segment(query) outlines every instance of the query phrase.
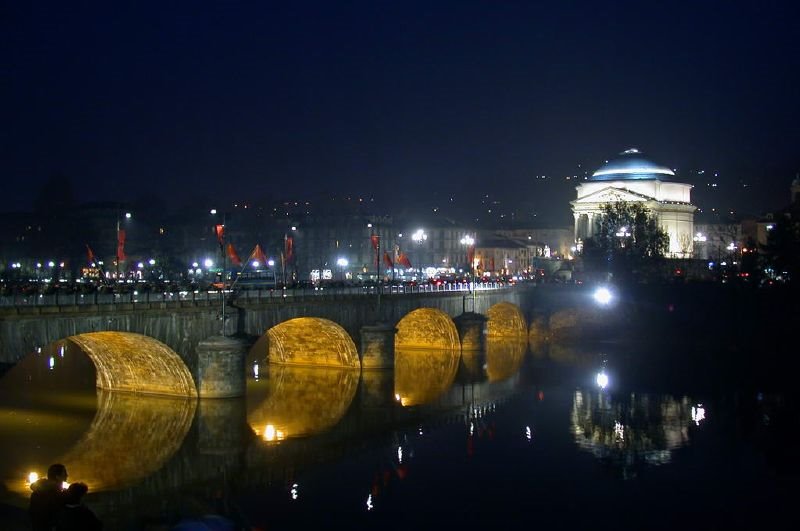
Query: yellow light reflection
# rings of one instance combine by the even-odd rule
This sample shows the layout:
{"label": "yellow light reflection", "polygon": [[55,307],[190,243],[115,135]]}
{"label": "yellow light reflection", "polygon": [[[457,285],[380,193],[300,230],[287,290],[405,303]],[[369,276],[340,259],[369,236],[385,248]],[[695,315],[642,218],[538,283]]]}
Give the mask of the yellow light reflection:
{"label": "yellow light reflection", "polygon": [[395,396],[401,397],[400,402],[404,407],[429,403],[433,401],[450,388],[455,377],[459,361],[459,352],[451,350],[419,349],[404,349],[400,348],[395,351]]}
{"label": "yellow light reflection", "polygon": [[247,421],[254,433],[265,441],[274,442],[290,438],[303,437],[323,432],[336,424],[344,414],[352,401],[358,387],[359,373],[350,369],[298,367],[271,364],[269,368],[269,378],[248,381],[247,404]]}

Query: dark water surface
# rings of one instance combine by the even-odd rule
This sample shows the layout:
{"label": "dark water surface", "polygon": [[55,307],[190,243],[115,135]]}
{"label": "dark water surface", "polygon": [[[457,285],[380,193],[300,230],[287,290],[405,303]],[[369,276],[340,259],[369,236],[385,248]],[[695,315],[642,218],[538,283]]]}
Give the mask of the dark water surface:
{"label": "dark water surface", "polygon": [[92,363],[75,347],[55,345],[29,356],[0,379],[0,474],[2,485],[0,529],[22,528],[27,497],[26,474],[60,460],[68,466],[71,480],[90,484],[88,502],[110,529],[167,529],[184,518],[220,513],[246,529],[418,529],[455,528],[488,529],[518,527],[552,529],[794,529],[800,484],[798,411],[792,363],[782,364],[767,352],[714,349],[632,348],[597,343],[578,346],[530,346],[516,341],[490,342],[485,353],[398,351],[395,372],[363,372],[259,366],[259,379],[249,379],[247,400],[186,400],[144,397],[95,391]]}

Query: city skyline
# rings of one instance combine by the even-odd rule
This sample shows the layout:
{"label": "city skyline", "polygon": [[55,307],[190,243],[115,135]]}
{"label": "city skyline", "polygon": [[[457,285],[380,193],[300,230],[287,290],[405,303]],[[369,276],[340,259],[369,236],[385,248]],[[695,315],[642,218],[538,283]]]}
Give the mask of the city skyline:
{"label": "city skyline", "polygon": [[56,175],[71,179],[77,200],[130,202],[151,194],[171,204],[344,195],[374,197],[386,203],[487,194],[509,206],[522,199],[532,204],[528,212],[557,223],[568,222],[572,183],[544,184],[591,172],[623,149],[638,147],[712,199],[695,201],[702,208],[756,215],[786,205],[791,181],[800,169],[797,86],[799,68],[790,3],[712,2],[687,9],[646,3],[553,5],[528,2],[496,4],[469,2],[382,4],[355,2],[345,6],[311,2],[298,7],[279,4],[76,6],[48,3],[12,6],[6,9],[4,55],[9,59],[2,86],[5,126],[1,150],[7,211],[31,209],[38,191]]}

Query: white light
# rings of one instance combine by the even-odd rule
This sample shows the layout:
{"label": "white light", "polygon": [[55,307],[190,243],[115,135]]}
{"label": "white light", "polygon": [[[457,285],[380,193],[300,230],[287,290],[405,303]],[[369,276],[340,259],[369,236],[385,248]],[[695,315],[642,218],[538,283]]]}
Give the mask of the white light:
{"label": "white light", "polygon": [[217,210],[215,209],[211,209],[210,212],[211,215],[215,215],[217,214]]}
{"label": "white light", "polygon": [[403,455],[403,451],[401,446],[398,446],[397,452],[398,460],[399,463],[402,464]]}
{"label": "white light", "polygon": [[696,407],[692,407],[691,412],[692,419],[698,426],[701,421],[705,419],[705,410],[702,404],[698,404]]}
{"label": "white light", "polygon": [[193,262],[192,265],[193,268],[195,268],[199,267],[199,263],[197,262]]}
{"label": "white light", "polygon": [[530,427],[531,426],[526,426],[526,439],[529,441],[533,440],[532,439],[532,431]]}
{"label": "white light", "polygon": [[150,259],[148,262],[151,266],[156,264],[156,260],[154,259]]}
{"label": "white light", "polygon": [[297,227],[295,226],[291,226],[291,230],[294,231],[298,230],[297,229]]}
{"label": "white light", "polygon": [[251,267],[257,268],[260,264],[258,260],[253,260],[251,265],[253,266]]}
{"label": "white light", "polygon": [[212,260],[209,258],[208,258],[204,260],[204,266],[207,268],[209,268],[213,266],[213,260]]}
{"label": "white light", "polygon": [[298,493],[299,484],[295,483],[292,486],[290,491],[292,499],[294,500],[298,499],[299,494]]}
{"label": "white light", "polygon": [[373,509],[372,496],[373,495],[369,494],[366,502],[367,510],[370,511]]}
{"label": "white light", "polygon": [[140,261],[137,265],[138,268],[140,269],[144,268],[144,264],[141,262]]}
{"label": "white light", "polygon": [[126,212],[128,213],[125,213],[125,218],[127,219],[131,219],[132,216],[130,212]]}
{"label": "white light", "polygon": [[608,305],[612,299],[612,295],[609,289],[604,287],[601,287],[596,290],[593,295],[595,301],[602,305]]}
{"label": "white light", "polygon": [[341,267],[346,267],[349,263],[347,259],[345,258],[338,258],[337,261],[337,265]]}
{"label": "white light", "polygon": [[269,259],[268,261],[268,265],[271,267],[274,266],[275,262],[273,259]]}
{"label": "white light", "polygon": [[602,371],[596,375],[596,382],[598,386],[602,389],[604,389],[608,386],[609,382],[609,379],[607,374],[603,371]]}
{"label": "white light", "polygon": [[367,226],[367,228],[372,228],[373,224],[372,226],[372,223],[368,223]]}
{"label": "white light", "polygon": [[49,359],[49,368],[51,371],[54,367],[55,363],[55,358],[51,356]]}
{"label": "white light", "polygon": [[617,421],[615,421],[614,429],[615,435],[618,440],[623,441],[624,439],[624,426],[620,423]]}
{"label": "white light", "polygon": [[259,366],[257,362],[256,362],[253,367],[253,370],[254,378],[257,379],[259,378]]}
{"label": "white light", "polygon": [[53,261],[49,261],[48,264],[48,266],[52,268],[53,266],[54,268],[55,264]]}
{"label": "white light", "polygon": [[38,473],[34,472],[30,472],[27,477],[28,483],[31,484],[36,483],[34,482],[38,481],[39,477]]}

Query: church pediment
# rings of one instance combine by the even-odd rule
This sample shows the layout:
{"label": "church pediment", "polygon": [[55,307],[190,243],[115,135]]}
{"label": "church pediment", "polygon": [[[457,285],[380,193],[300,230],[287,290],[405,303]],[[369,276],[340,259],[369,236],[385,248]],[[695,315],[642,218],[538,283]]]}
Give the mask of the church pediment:
{"label": "church pediment", "polygon": [[573,205],[582,204],[612,203],[621,201],[630,202],[646,202],[656,200],[652,197],[625,189],[610,186],[591,193],[585,196],[579,198],[572,202]]}

